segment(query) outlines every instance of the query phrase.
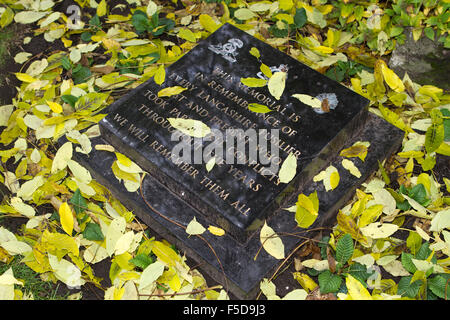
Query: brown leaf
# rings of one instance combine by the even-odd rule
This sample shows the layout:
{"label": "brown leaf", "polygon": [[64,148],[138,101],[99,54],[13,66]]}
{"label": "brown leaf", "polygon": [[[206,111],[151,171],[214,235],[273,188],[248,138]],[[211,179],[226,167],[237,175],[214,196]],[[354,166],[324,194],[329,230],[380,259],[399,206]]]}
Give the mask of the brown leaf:
{"label": "brown leaf", "polygon": [[108,74],[114,71],[115,68],[113,66],[107,65],[103,65],[105,66],[95,66],[90,68],[90,69],[92,72],[96,72],[104,74]]}
{"label": "brown leaf", "polygon": [[333,293],[323,294],[320,293],[320,288],[318,285],[318,287],[310,292],[306,298],[306,300],[337,300],[336,296]]}
{"label": "brown leaf", "polygon": [[336,261],[331,253],[331,248],[329,247],[327,247],[327,258],[329,266],[329,269],[333,274],[336,270]]}

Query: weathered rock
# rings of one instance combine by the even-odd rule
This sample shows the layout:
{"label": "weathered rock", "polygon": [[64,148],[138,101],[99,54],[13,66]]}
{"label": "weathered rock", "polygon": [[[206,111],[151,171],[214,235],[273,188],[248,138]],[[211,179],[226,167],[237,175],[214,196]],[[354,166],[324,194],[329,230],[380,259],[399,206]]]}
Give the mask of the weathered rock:
{"label": "weathered rock", "polygon": [[414,41],[411,28],[405,29],[406,38],[405,43],[396,47],[389,62],[389,66],[402,78],[406,72],[413,81],[423,85],[427,84],[431,84],[447,90],[450,89],[450,83],[449,79],[450,67],[449,61],[450,57],[450,50],[444,48],[437,40],[433,41],[423,35],[418,41]]}

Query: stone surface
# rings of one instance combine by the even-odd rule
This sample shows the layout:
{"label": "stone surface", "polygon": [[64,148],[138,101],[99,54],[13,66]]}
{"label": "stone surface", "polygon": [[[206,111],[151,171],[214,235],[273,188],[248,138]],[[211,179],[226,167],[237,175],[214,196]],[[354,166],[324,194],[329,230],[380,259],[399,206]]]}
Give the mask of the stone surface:
{"label": "stone surface", "polygon": [[449,61],[450,57],[450,50],[444,48],[443,45],[424,36],[421,37],[418,41],[414,41],[411,29],[407,28],[405,32],[406,36],[405,44],[397,45],[391,56],[389,63],[389,67],[393,69],[398,76],[403,77],[406,72],[413,81],[423,85],[431,84],[443,89],[450,90],[450,83],[449,79],[450,67]]}
{"label": "stone surface", "polygon": [[[310,228],[331,227],[335,222],[336,213],[354,193],[355,189],[378,167],[378,163],[400,147],[403,132],[366,110],[367,100],[245,33],[229,25],[225,25],[168,68],[165,83],[160,87],[152,81],[147,82],[120,99],[107,109],[108,116],[100,123],[103,136],[92,139],[92,145],[110,143],[151,173],[146,175],[138,192],[129,193],[110,169],[116,158],[113,153],[94,149],[89,155],[75,153],[77,160],[90,170],[95,179],[104,185],[130,210],[149,227],[197,261],[202,269],[237,297],[243,299],[254,298],[264,277],[269,277],[281,262],[262,250],[258,230],[264,219],[282,237],[286,256],[302,243],[312,232],[298,227],[293,213],[283,209],[294,205],[299,193],[309,194],[317,190],[319,201],[319,216]],[[297,177],[289,184],[282,184],[256,173],[248,164],[216,166],[208,173],[204,164],[176,166],[164,153],[171,150],[175,142],[170,139],[170,127],[164,119],[183,115],[201,120],[212,128],[243,127],[242,117],[255,124],[255,128],[282,129],[285,125],[297,133],[279,135],[285,144],[293,147],[292,152],[299,151]],[[279,67],[282,63],[289,67],[285,93],[278,102],[272,98],[266,88],[256,88],[253,96],[248,89],[238,87],[240,77],[257,77],[260,63],[248,53],[251,47],[258,47],[262,61],[269,66]],[[370,141],[369,152],[364,162],[356,158],[351,159],[363,174],[358,179],[342,167],[339,151],[357,141]],[[338,105],[329,112],[320,114],[291,97],[295,92],[314,96],[324,93],[335,93]],[[326,191],[322,182],[313,182],[312,177],[329,165],[336,166],[340,175],[340,185],[332,191]],[[186,227],[194,217],[204,226],[214,224],[226,229],[225,235],[219,237],[205,231],[201,238],[188,235],[180,225]],[[270,113],[272,124],[267,119],[246,109],[242,101],[257,102],[258,96],[275,111]],[[205,177],[230,192],[229,198],[238,200],[246,206],[242,209],[222,200],[203,181]],[[161,88],[184,84],[193,89],[171,98],[157,98],[156,94]],[[237,171],[229,168],[235,168],[261,185],[256,191],[234,175]],[[242,100],[233,102],[222,93],[218,84]],[[228,113],[211,104],[213,97],[234,112]],[[221,44],[228,44],[237,51],[223,51]],[[191,101],[197,105],[197,112],[186,104]],[[288,153],[280,150],[280,158],[285,159]],[[136,129],[133,135],[130,130],[131,123]]]}
{"label": "stone surface", "polygon": [[[221,237],[215,236],[206,231],[202,236],[212,246],[214,253],[200,238],[188,235],[178,224],[185,226],[195,217],[202,225],[207,226],[208,222],[196,210],[189,206],[177,195],[169,191],[153,177],[146,175],[140,191],[132,193],[128,192],[109,169],[116,158],[113,153],[94,149],[89,155],[78,153],[73,154],[79,162],[90,170],[96,180],[104,185],[130,210],[154,231],[175,245],[181,250],[198,262],[201,270],[211,276],[239,299],[253,299],[258,292],[260,280],[271,276],[282,260],[277,260],[261,249],[259,236],[253,236],[244,245],[227,233]],[[307,182],[302,189],[294,189],[284,208],[294,205],[300,192],[307,194],[317,191],[320,205],[318,217],[310,229],[334,226],[337,212],[354,194],[355,189],[378,167],[378,163],[397,150],[401,144],[403,132],[373,114],[369,114],[367,124],[346,141],[344,147],[348,147],[357,141],[369,141],[371,144],[365,161],[354,160],[362,175],[358,179],[342,168],[341,162],[343,158],[337,155],[330,157],[330,164],[338,169],[341,179],[338,187],[332,191],[326,191],[322,182]],[[282,236],[286,256],[305,240],[296,236],[308,237],[312,234],[298,227],[293,213],[278,208],[267,222],[279,235],[290,232],[291,236]],[[92,139],[93,146],[107,143],[102,137]]]}
{"label": "stone surface", "polygon": [[[353,133],[364,124],[367,117],[367,100],[345,87],[231,25],[225,24],[166,70],[166,81],[160,86],[150,80],[117,101],[105,111],[109,115],[100,122],[103,137],[150,173],[160,183],[204,216],[209,222],[224,229],[240,242],[245,243],[251,234],[272,214],[285,205],[287,199],[294,190],[300,189],[328,162],[330,157],[338,152]],[[193,164],[186,162],[175,163],[170,157],[170,152],[180,141],[172,141],[171,135],[174,130],[166,118],[177,118],[184,117],[201,121],[211,128],[224,132],[229,128],[279,130],[279,141],[275,143],[280,156],[272,158],[280,164],[291,152],[297,156],[297,175],[289,184],[280,183],[276,171],[263,176],[262,164],[229,164],[216,165],[210,172],[206,170],[205,163]],[[260,70],[261,61],[275,71],[282,70],[287,71],[286,87],[280,99],[275,99],[269,92],[267,87],[251,88],[241,85],[241,78],[254,77],[264,77]],[[321,113],[294,98],[292,94],[307,94],[314,97],[329,94],[330,111]],[[168,97],[158,97],[157,93],[163,88],[178,86],[188,88],[179,95]],[[247,108],[250,103],[264,104],[274,111],[264,114],[252,112]],[[260,61],[249,52],[255,46],[261,54]],[[337,106],[331,101],[335,97]]]}

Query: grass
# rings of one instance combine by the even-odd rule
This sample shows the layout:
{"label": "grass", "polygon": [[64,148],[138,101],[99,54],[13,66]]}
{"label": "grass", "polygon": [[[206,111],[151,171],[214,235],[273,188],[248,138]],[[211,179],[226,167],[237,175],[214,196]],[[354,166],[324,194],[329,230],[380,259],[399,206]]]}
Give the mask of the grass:
{"label": "grass", "polygon": [[35,272],[31,269],[25,264],[21,262],[22,256],[15,256],[13,260],[8,264],[0,263],[0,275],[10,268],[12,268],[15,278],[19,280],[23,280],[24,284],[23,287],[16,285],[17,289],[21,289],[24,295],[31,293],[35,300],[66,300],[69,294],[70,293],[66,293],[62,295],[57,292],[61,283],[55,284],[48,282],[44,281],[40,278],[39,274]]}
{"label": "grass", "polygon": [[[14,31],[12,27],[7,27],[0,32],[0,68],[2,68],[7,60],[7,59],[9,55],[9,51],[10,43],[13,38],[14,34]],[[3,80],[1,77],[0,79],[0,83],[1,85]]]}

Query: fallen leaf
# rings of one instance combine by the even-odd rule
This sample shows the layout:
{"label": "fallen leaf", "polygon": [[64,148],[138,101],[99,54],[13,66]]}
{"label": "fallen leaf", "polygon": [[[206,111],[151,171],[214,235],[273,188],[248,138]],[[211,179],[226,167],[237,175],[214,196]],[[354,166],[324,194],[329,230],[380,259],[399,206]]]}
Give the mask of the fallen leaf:
{"label": "fallen leaf", "polygon": [[284,245],[281,239],[275,232],[272,228],[267,225],[266,221],[260,231],[260,240],[263,247],[268,253],[277,259],[284,259],[285,255],[284,250]]}
{"label": "fallen leaf", "polygon": [[221,228],[213,226],[209,226],[208,229],[209,232],[217,236],[223,236],[225,234],[225,230],[224,230]]}
{"label": "fallen leaf", "polygon": [[271,95],[277,100],[279,100],[284,91],[285,87],[286,77],[287,79],[287,73],[282,71],[278,71],[280,72],[275,72],[269,80],[268,83],[268,88]]}
{"label": "fallen leaf", "polygon": [[359,170],[352,161],[351,161],[347,159],[343,159],[341,163],[343,167],[347,170],[353,175],[358,178],[362,177],[361,176],[361,174]]}
{"label": "fallen leaf", "polygon": [[317,108],[320,109],[322,105],[322,101],[317,98],[311,96],[306,94],[294,94],[291,96],[297,99],[303,103],[313,108]]}
{"label": "fallen leaf", "polygon": [[186,228],[186,233],[188,233],[190,235],[196,235],[203,234],[206,230],[206,228],[201,225],[196,219],[195,216],[189,223]]}
{"label": "fallen leaf", "polygon": [[374,222],[364,227],[360,228],[361,231],[364,236],[369,237],[373,239],[380,239],[389,237],[397,231],[399,227],[398,226],[394,224],[386,223]]}
{"label": "fallen leaf", "polygon": [[297,159],[293,153],[290,153],[287,157],[283,162],[280,169],[278,174],[280,182],[283,183],[288,183],[295,177],[297,168]]}
{"label": "fallen leaf", "polygon": [[175,128],[179,130],[183,133],[193,137],[200,138],[204,137],[210,133],[211,129],[207,125],[202,122],[198,120],[191,119],[175,118],[167,118],[170,124]]}
{"label": "fallen leaf", "polygon": [[62,203],[58,211],[59,213],[61,225],[64,231],[71,237],[72,233],[74,225],[74,219],[71,208],[70,207],[67,203],[68,202],[63,202],[65,203]]}

